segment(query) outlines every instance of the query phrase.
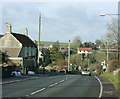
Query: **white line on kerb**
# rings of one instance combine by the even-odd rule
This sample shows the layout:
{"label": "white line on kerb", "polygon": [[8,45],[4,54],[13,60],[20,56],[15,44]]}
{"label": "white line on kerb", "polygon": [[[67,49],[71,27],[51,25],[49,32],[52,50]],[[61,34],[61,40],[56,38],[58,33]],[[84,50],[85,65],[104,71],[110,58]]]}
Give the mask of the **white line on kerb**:
{"label": "white line on kerb", "polygon": [[33,95],[46,89],[47,88],[43,88],[41,89],[31,93],[31,95]]}
{"label": "white line on kerb", "polygon": [[102,83],[98,77],[96,75],[95,77],[98,81],[100,84],[100,88],[101,86],[100,91],[99,98],[101,98],[102,97],[103,87]]}
{"label": "white line on kerb", "polygon": [[57,85],[59,83],[53,83],[55,84],[51,84],[50,87]]}

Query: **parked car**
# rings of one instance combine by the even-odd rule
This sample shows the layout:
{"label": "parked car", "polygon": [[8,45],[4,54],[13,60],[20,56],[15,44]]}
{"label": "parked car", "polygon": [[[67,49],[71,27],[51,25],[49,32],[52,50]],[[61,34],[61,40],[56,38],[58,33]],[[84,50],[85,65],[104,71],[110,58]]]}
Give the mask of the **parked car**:
{"label": "parked car", "polygon": [[83,75],[87,75],[91,76],[91,72],[90,69],[82,69],[81,73],[82,77]]}
{"label": "parked car", "polygon": [[22,76],[21,72],[17,71],[13,71],[11,74],[11,76]]}
{"label": "parked car", "polygon": [[36,73],[33,71],[28,71],[29,76],[30,75],[34,75]]}

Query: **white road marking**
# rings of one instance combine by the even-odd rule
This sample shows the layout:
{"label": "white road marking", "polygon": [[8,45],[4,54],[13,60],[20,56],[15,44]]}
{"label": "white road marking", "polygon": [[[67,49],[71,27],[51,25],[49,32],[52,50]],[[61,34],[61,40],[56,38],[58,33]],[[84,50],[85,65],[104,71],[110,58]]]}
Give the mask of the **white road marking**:
{"label": "white road marking", "polygon": [[27,97],[30,95],[25,95]]}
{"label": "white road marking", "polygon": [[59,81],[60,83],[65,81],[63,80]]}
{"label": "white road marking", "polygon": [[102,96],[103,91],[103,87],[102,83],[98,77],[96,75],[95,77],[98,81],[100,84],[100,91],[99,98],[103,97]]}
{"label": "white road marking", "polygon": [[55,84],[51,84],[50,87],[52,87],[58,84],[59,83],[53,83]]}
{"label": "white road marking", "polygon": [[47,88],[43,88],[41,89],[31,93],[31,95],[33,95],[42,91],[46,89]]}
{"label": "white road marking", "polygon": [[67,77],[66,80],[68,79]]}

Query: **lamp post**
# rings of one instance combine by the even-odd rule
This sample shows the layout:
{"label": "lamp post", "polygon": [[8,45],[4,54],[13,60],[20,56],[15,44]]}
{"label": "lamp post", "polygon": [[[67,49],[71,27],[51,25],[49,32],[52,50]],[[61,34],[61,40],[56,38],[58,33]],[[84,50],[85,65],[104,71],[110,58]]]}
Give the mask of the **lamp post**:
{"label": "lamp post", "polygon": [[69,39],[68,50],[68,73],[70,70],[70,41]]}

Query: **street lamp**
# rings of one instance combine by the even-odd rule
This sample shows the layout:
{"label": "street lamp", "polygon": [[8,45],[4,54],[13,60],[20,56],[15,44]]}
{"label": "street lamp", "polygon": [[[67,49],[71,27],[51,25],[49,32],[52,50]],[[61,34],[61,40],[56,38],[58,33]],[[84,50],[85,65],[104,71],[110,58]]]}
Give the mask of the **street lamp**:
{"label": "street lamp", "polygon": [[120,15],[120,14],[111,14],[104,13],[100,14],[100,16],[104,16],[109,15],[110,16],[115,15],[119,16],[117,15]]}
{"label": "street lamp", "polygon": [[101,14],[99,15],[101,16],[106,16],[108,14],[103,13]]}

